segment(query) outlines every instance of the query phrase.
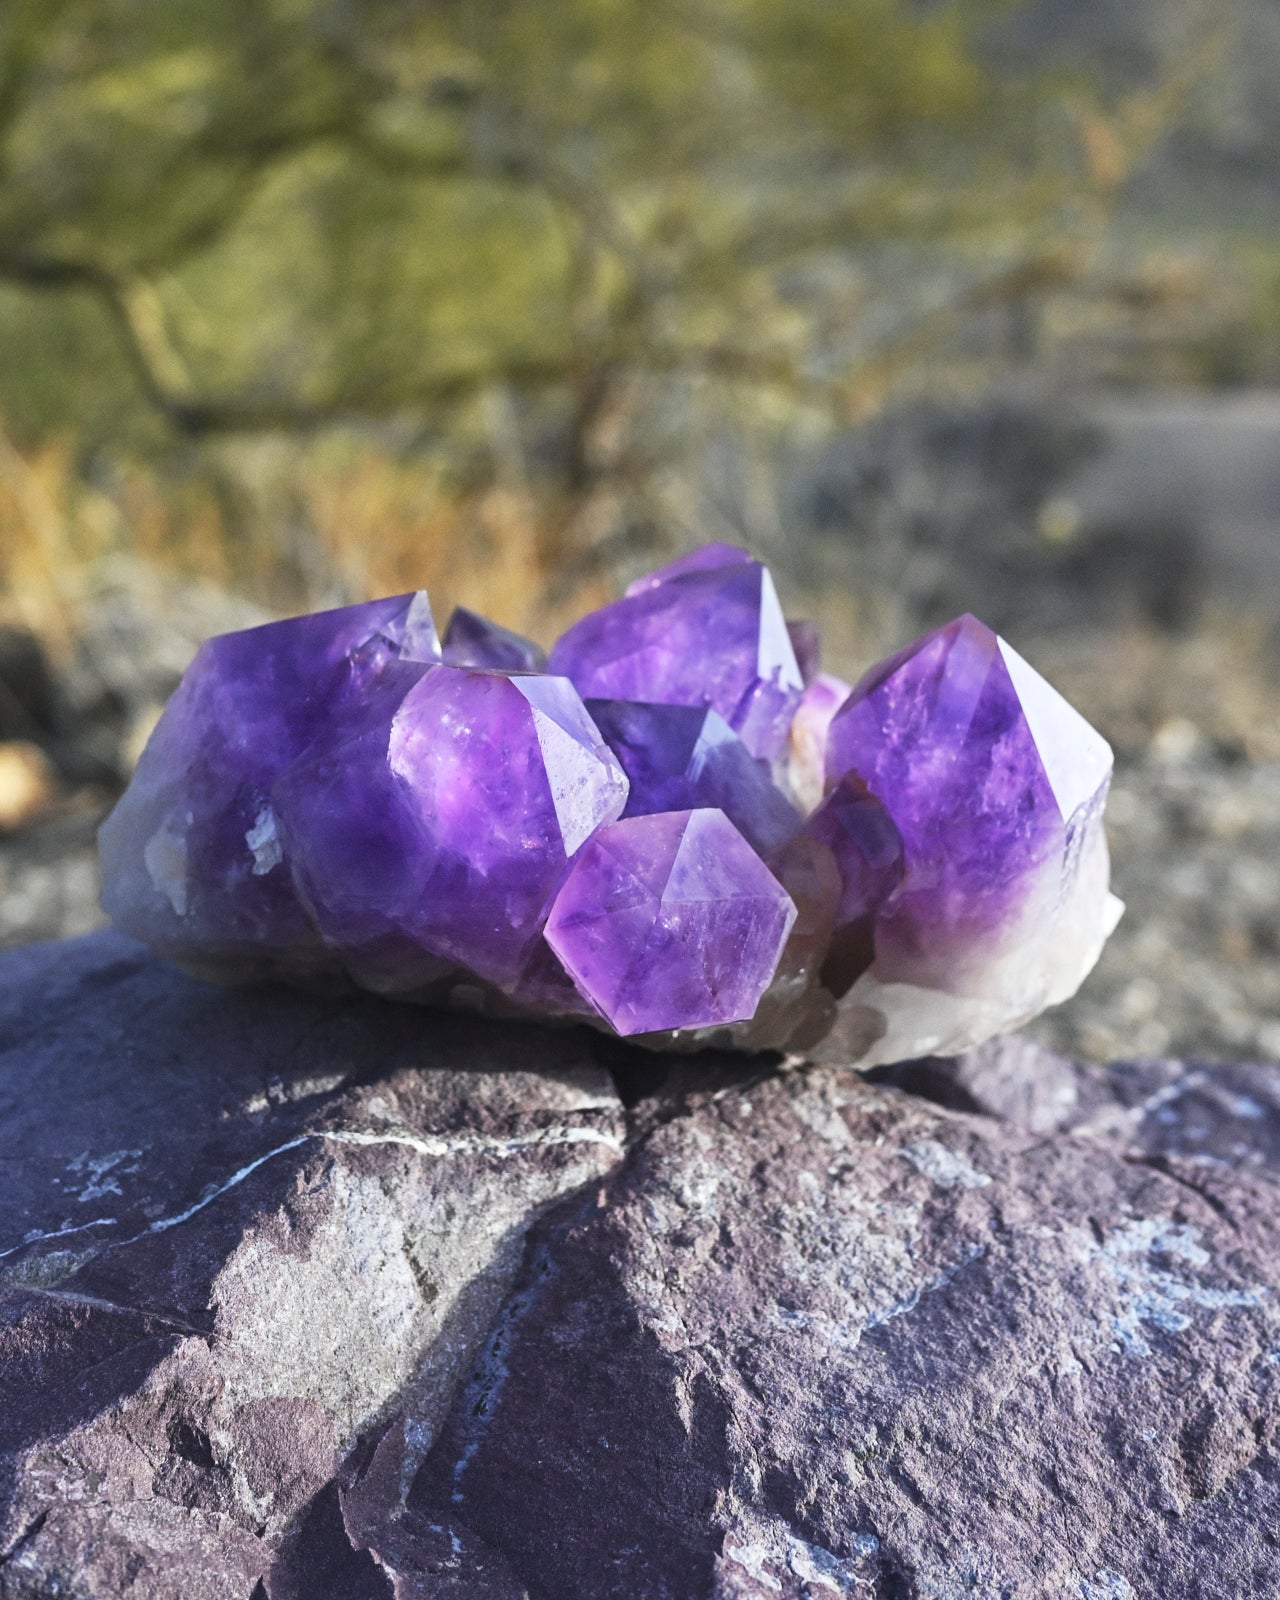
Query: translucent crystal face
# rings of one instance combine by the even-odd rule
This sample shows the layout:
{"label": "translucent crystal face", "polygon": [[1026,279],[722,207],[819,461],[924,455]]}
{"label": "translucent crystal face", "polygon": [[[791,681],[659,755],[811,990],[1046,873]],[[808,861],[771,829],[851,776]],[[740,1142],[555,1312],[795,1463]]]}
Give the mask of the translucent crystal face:
{"label": "translucent crystal face", "polygon": [[277,785],[274,798],[301,891],[322,935],[331,945],[363,948],[385,938],[409,944],[494,983],[512,982],[525,962],[570,858],[600,825],[620,815],[627,799],[626,777],[567,680],[551,677],[524,678],[438,665],[426,670],[394,706],[372,704],[367,725],[297,764]]}
{"label": "translucent crystal face", "polygon": [[385,994],[530,1016],[582,1020],[651,1042],[824,1050],[867,1063],[965,1047],[1074,992],[1115,921],[1102,819],[1112,756],[1105,742],[1010,646],[973,618],[963,616],[872,669],[855,688],[819,673],[816,629],[784,620],[768,573],[743,550],[720,544],[689,553],[569,629],[545,664],[538,646],[467,610],[455,611],[441,647],[425,594],[399,596],[210,640],[191,665],[101,836],[105,906],[119,925],[203,976],[350,983]]}
{"label": "translucent crystal face", "polygon": [[601,829],[579,856],[555,902],[546,928],[546,940],[578,987],[620,1035],[715,1026],[749,1020],[772,977],[797,911],[789,896],[720,810],[691,810],[630,818]]}
{"label": "translucent crystal face", "polygon": [[712,708],[738,733],[752,754],[772,761],[785,749],[788,728],[804,684],[772,580],[765,567],[728,547],[710,547],[735,555],[730,563],[704,566],[691,557],[657,575],[658,580],[581,619],[552,647],[549,668],[570,678],[585,698],[635,701]]}

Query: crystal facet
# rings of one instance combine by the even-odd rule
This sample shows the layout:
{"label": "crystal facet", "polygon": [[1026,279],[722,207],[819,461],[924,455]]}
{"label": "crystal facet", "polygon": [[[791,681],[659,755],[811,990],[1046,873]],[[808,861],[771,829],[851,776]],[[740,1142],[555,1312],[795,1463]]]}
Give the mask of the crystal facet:
{"label": "crystal facet", "polygon": [[633,817],[602,828],[583,850],[555,901],[546,928],[546,940],[581,991],[621,1035],[749,1021],[773,974],[796,912],[790,897],[720,810],[705,809]]}
{"label": "crystal facet", "polygon": [[710,807],[720,808],[754,848],[763,856],[799,831],[802,819],[734,732],[713,709],[622,701],[588,700],[587,709],[624,768],[631,787],[624,816]]}
{"label": "crystal facet", "polygon": [[446,664],[511,672],[541,672],[546,666],[545,652],[534,642],[463,607],[457,607],[452,614],[444,636],[442,654]]}
{"label": "crystal facet", "polygon": [[752,754],[772,761],[784,750],[789,726],[804,685],[772,580],[764,566],[747,558],[709,567],[674,564],[655,583],[580,619],[559,640],[549,655],[549,668],[570,678],[585,698],[643,701],[714,708],[741,737]]}
{"label": "crystal facet", "polygon": [[819,672],[816,629],[784,620],[768,572],[740,548],[714,544],[679,558],[569,629],[545,663],[538,646],[469,611],[454,611],[442,647],[425,594],[398,596],[209,640],[191,664],[101,835],[105,906],[118,924],[192,971],[221,980],[280,978],[511,1015],[582,1021],[667,1047],[729,1046],[823,1052],[865,1065],[972,1045],[1075,992],[1116,920],[1102,820],[1112,758],[1106,743],[1010,646],[970,616],[957,619],[871,669],[855,687]]}

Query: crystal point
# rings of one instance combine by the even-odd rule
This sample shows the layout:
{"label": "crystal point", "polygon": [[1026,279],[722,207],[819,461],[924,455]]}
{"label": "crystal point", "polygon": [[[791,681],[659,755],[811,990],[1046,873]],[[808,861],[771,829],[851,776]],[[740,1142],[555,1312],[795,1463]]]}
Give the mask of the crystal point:
{"label": "crystal point", "polygon": [[550,653],[549,668],[570,678],[585,698],[642,701],[713,708],[740,735],[752,754],[772,761],[784,749],[789,725],[804,685],[771,577],[761,564],[748,560],[705,568],[685,568],[580,619],[559,640]]}
{"label": "crystal point", "polygon": [[829,784],[854,777],[883,805],[902,839],[903,879],[874,920],[874,961],[850,991],[850,1002],[879,1013],[885,1030],[871,1052],[876,1060],[896,1059],[896,1052],[933,1053],[957,1049],[1017,1023],[1074,992],[1096,959],[1110,927],[1107,856],[1101,819],[1112,763],[1106,742],[1021,659],[1011,672],[1007,645],[975,618],[964,615],[869,671],[830,723],[826,761]]}
{"label": "crystal point", "polygon": [[457,607],[452,614],[444,636],[442,651],[444,661],[451,665],[514,672],[541,672],[546,666],[545,653],[536,643],[464,607]]}
{"label": "crystal point", "polygon": [[553,906],[545,938],[580,991],[621,1035],[716,1026],[750,1019],[772,976],[797,911],[785,890],[720,810],[705,809],[635,816],[602,828],[577,859]]}

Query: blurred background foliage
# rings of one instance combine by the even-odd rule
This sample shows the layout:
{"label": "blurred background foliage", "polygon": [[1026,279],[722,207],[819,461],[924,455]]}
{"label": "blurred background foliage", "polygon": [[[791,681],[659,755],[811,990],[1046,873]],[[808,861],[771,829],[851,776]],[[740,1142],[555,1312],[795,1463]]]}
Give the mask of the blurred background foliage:
{"label": "blurred background foliage", "polygon": [[1017,40],[1018,0],[337,0],[7,0],[0,12],[0,579],[10,608],[55,634],[110,556],[133,555],[192,573],[281,609],[427,582],[528,628],[598,596],[618,569],[688,540],[717,515],[705,506],[712,443],[733,439],[747,476],[772,470],[776,449],[857,423],[900,394],[982,386],[998,368],[1079,357],[1110,368],[1214,369],[1270,361],[1280,295],[1274,258],[1205,265],[1132,238],[1115,247],[1128,178],[1201,98],[1223,56],[1222,19],[1181,14],[1158,53],[1117,73]]}

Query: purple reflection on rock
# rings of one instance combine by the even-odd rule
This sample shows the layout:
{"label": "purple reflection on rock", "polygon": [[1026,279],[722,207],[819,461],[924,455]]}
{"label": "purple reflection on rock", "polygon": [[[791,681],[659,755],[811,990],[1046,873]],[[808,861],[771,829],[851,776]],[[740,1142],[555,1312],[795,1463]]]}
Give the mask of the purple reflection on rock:
{"label": "purple reflection on rock", "polygon": [[772,761],[785,749],[788,727],[804,686],[771,577],[762,565],[748,560],[706,569],[683,570],[582,618],[568,630],[551,650],[549,669],[571,678],[584,698],[643,701],[714,708],[741,737],[752,755]]}
{"label": "purple reflection on rock", "polygon": [[750,1019],[773,975],[797,910],[784,889],[724,815],[716,810],[695,810],[628,818],[600,829],[582,850],[558,895],[547,923],[546,939],[581,992],[621,1035],[676,1029],[710,1027]]}
{"label": "purple reflection on rock", "polygon": [[624,816],[712,807],[722,810],[753,847],[763,856],[797,833],[802,819],[721,716],[711,709],[622,701],[588,700],[586,708],[626,772],[631,787]]}
{"label": "purple reflection on rock", "polygon": [[442,652],[444,662],[449,665],[513,672],[541,672],[546,666],[545,652],[534,642],[493,622],[479,614],[458,606],[452,614],[444,636]]}

